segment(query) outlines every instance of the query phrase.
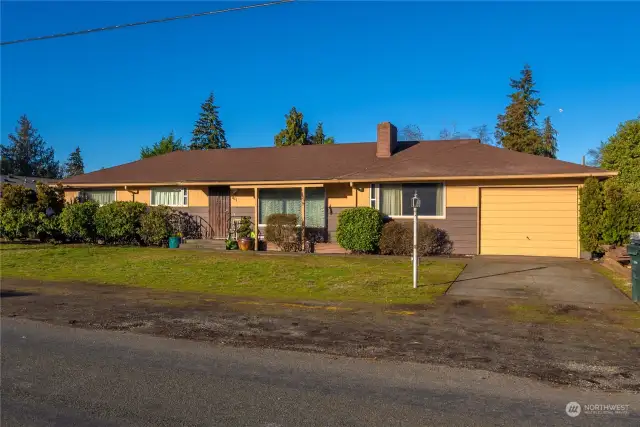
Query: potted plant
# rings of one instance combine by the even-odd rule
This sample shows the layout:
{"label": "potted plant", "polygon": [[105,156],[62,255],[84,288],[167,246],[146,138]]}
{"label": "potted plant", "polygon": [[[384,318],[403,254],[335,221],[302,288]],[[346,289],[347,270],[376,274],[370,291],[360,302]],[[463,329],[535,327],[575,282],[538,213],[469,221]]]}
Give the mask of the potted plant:
{"label": "potted plant", "polygon": [[252,229],[251,221],[250,217],[244,216],[241,220],[237,232],[238,240],[237,240],[240,251],[247,251],[253,249],[253,245],[255,234]]}
{"label": "potted plant", "polygon": [[177,233],[173,233],[169,238],[168,245],[169,248],[175,249],[179,248],[182,236],[182,233],[178,232]]}
{"label": "potted plant", "polygon": [[227,239],[225,242],[225,246],[226,250],[238,250],[239,247],[238,244],[237,240],[231,239]]}

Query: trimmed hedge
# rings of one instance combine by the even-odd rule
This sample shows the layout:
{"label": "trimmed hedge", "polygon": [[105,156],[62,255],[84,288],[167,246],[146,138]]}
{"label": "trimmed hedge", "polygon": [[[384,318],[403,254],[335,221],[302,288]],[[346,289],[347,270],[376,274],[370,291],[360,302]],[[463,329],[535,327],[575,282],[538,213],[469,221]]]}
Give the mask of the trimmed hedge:
{"label": "trimmed hedge", "polygon": [[140,235],[141,219],[147,208],[146,204],[138,202],[119,202],[117,201],[101,206],[97,211],[95,215],[95,225],[98,238],[104,239],[105,243],[118,244],[122,244],[141,243]]}
{"label": "trimmed hedge", "polygon": [[604,212],[602,216],[602,239],[605,244],[612,244],[619,245],[628,243],[631,232],[640,230],[640,195],[626,191],[617,178],[612,178],[605,182],[604,187]]}
{"label": "trimmed hedge", "polygon": [[78,202],[69,204],[65,207],[60,216],[60,221],[62,230],[69,240],[76,242],[94,242],[97,237],[95,222],[95,215],[99,208],[99,203],[92,201]]}
{"label": "trimmed hedge", "polygon": [[298,223],[298,217],[294,214],[272,214],[267,217],[267,223],[265,233],[266,240],[273,243],[280,248],[281,251],[288,252],[295,252],[301,250],[301,241],[300,230],[297,225]]}
{"label": "trimmed hedge", "polygon": [[338,215],[337,236],[337,241],[340,246],[350,251],[358,253],[374,253],[378,251],[383,225],[383,216],[378,210],[368,207],[358,207],[345,210]]}
{"label": "trimmed hedge", "polygon": [[591,177],[586,180],[580,191],[580,220],[579,229],[581,246],[583,250],[593,252],[597,250],[602,237],[602,218],[604,210],[604,202],[602,186],[598,179]]}
{"label": "trimmed hedge", "polygon": [[[380,241],[380,253],[384,255],[396,255],[411,256],[413,253],[413,224],[409,222],[391,221],[384,225]],[[426,223],[419,223],[418,236],[418,256],[441,255],[447,255],[452,253],[453,245],[446,231],[435,227]]]}
{"label": "trimmed hedge", "polygon": [[173,212],[169,207],[163,206],[158,206],[156,207],[150,207],[146,213],[140,218],[140,239],[144,244],[149,245],[163,246],[167,243],[169,238],[174,232],[171,220]]}

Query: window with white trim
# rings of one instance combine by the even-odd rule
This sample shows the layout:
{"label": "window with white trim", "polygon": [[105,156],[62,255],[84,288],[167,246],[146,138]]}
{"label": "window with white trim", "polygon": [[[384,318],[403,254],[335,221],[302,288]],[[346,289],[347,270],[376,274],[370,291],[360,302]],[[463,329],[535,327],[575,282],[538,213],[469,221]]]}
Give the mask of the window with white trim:
{"label": "window with white trim", "polygon": [[393,184],[372,184],[371,189],[370,206],[379,210],[385,215],[390,217],[413,216],[413,210],[411,203],[411,199],[416,191],[421,201],[421,205],[418,209],[418,215],[426,217],[444,217],[444,185],[441,183],[407,183],[397,184]]}
{"label": "window with white trim", "polygon": [[79,193],[79,199],[83,201],[89,201],[89,200],[97,202],[100,205],[104,205],[116,201],[116,190],[112,189],[102,189],[100,190],[81,190]]}
{"label": "window with white trim", "polygon": [[168,187],[163,187],[159,188],[151,188],[151,199],[150,201],[152,206],[157,206],[161,205],[175,207],[184,207],[188,206],[188,188]]}

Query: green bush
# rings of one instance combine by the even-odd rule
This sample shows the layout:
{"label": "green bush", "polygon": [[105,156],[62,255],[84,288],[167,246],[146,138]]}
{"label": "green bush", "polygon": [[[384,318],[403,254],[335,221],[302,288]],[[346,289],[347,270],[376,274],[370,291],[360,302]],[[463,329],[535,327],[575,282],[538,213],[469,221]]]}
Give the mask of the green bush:
{"label": "green bush", "polygon": [[35,207],[38,212],[47,213],[47,211],[54,215],[59,215],[62,211],[65,205],[64,191],[61,186],[54,187],[38,182],[36,185],[36,202]]}
{"label": "green bush", "polygon": [[338,217],[337,234],[337,241],[340,246],[350,251],[358,253],[373,253],[378,250],[383,224],[383,216],[378,210],[368,207],[358,207],[345,210],[340,213]]}
{"label": "green bush", "polygon": [[226,239],[225,242],[225,246],[226,250],[238,250],[239,248],[238,243],[236,240],[230,239]]}
{"label": "green bush", "polygon": [[273,243],[280,248],[281,251],[288,252],[300,251],[300,230],[297,225],[298,223],[298,217],[294,214],[273,214],[268,216],[265,234],[266,241]]}
{"label": "green bush", "polygon": [[63,242],[65,239],[65,235],[62,229],[60,215],[53,215],[47,216],[46,213],[41,212],[36,214],[37,216],[37,221],[35,233],[38,239],[42,242]]}
{"label": "green bush", "polygon": [[628,242],[630,237],[631,232],[640,230],[640,195],[625,190],[625,188],[615,177],[605,182],[604,187],[604,205],[605,207],[602,219],[602,238],[604,243],[620,245]]}
{"label": "green bush", "polygon": [[580,216],[579,229],[581,246],[583,250],[591,252],[596,251],[602,238],[602,226],[604,207],[604,201],[603,197],[602,186],[598,179],[591,177],[586,180],[583,187],[580,191]]}
{"label": "green bush", "polygon": [[85,202],[68,204],[63,210],[60,216],[60,224],[62,231],[69,240],[76,242],[94,242],[97,236],[96,233],[95,219],[96,213],[100,205],[93,201],[87,201]]}
{"label": "green bush", "polygon": [[32,209],[37,200],[36,192],[22,185],[3,184],[2,189],[2,196],[1,203],[4,208],[11,209]]}
{"label": "green bush", "polygon": [[156,207],[150,207],[147,212],[143,214],[140,220],[140,238],[144,244],[149,245],[163,246],[174,232],[171,222],[171,217],[173,212],[169,207],[163,206],[158,206]]}
{"label": "green bush", "polygon": [[243,216],[240,221],[237,231],[237,239],[244,238],[252,238],[254,234],[253,228],[251,222],[251,218],[247,216]]}
{"label": "green bush", "polygon": [[95,223],[97,236],[109,244],[122,244],[141,243],[140,233],[141,219],[147,208],[146,204],[138,202],[112,202],[99,207],[95,215]]}
{"label": "green bush", "polygon": [[[413,252],[413,226],[412,222],[389,221],[383,228],[379,246],[381,254],[390,255],[400,255],[411,256]],[[418,231],[418,256],[441,255],[447,255],[452,252],[453,246],[446,231],[435,227],[426,223],[420,223]]]}
{"label": "green bush", "polygon": [[38,216],[33,209],[9,208],[2,205],[0,208],[0,235],[5,238],[12,240],[26,239],[34,236],[36,232],[38,223]]}

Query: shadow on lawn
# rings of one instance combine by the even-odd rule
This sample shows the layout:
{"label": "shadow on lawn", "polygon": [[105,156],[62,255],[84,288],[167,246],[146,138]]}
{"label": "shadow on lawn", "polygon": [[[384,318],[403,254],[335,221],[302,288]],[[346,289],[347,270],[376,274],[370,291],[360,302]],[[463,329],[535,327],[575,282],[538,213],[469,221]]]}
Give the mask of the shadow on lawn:
{"label": "shadow on lawn", "polygon": [[18,297],[25,296],[30,296],[35,294],[32,293],[19,291],[11,290],[2,290],[4,291],[0,291],[0,298]]}
{"label": "shadow on lawn", "polygon": [[460,273],[457,278],[452,281],[433,284],[427,285],[419,285],[419,287],[431,286],[438,285],[452,285],[456,283],[481,279],[501,276],[518,273],[539,270],[547,268],[546,266],[535,267],[526,269],[510,271],[499,273],[491,274],[483,276],[471,277],[470,278],[458,279],[462,274],[467,267],[466,265],[465,267]]}

